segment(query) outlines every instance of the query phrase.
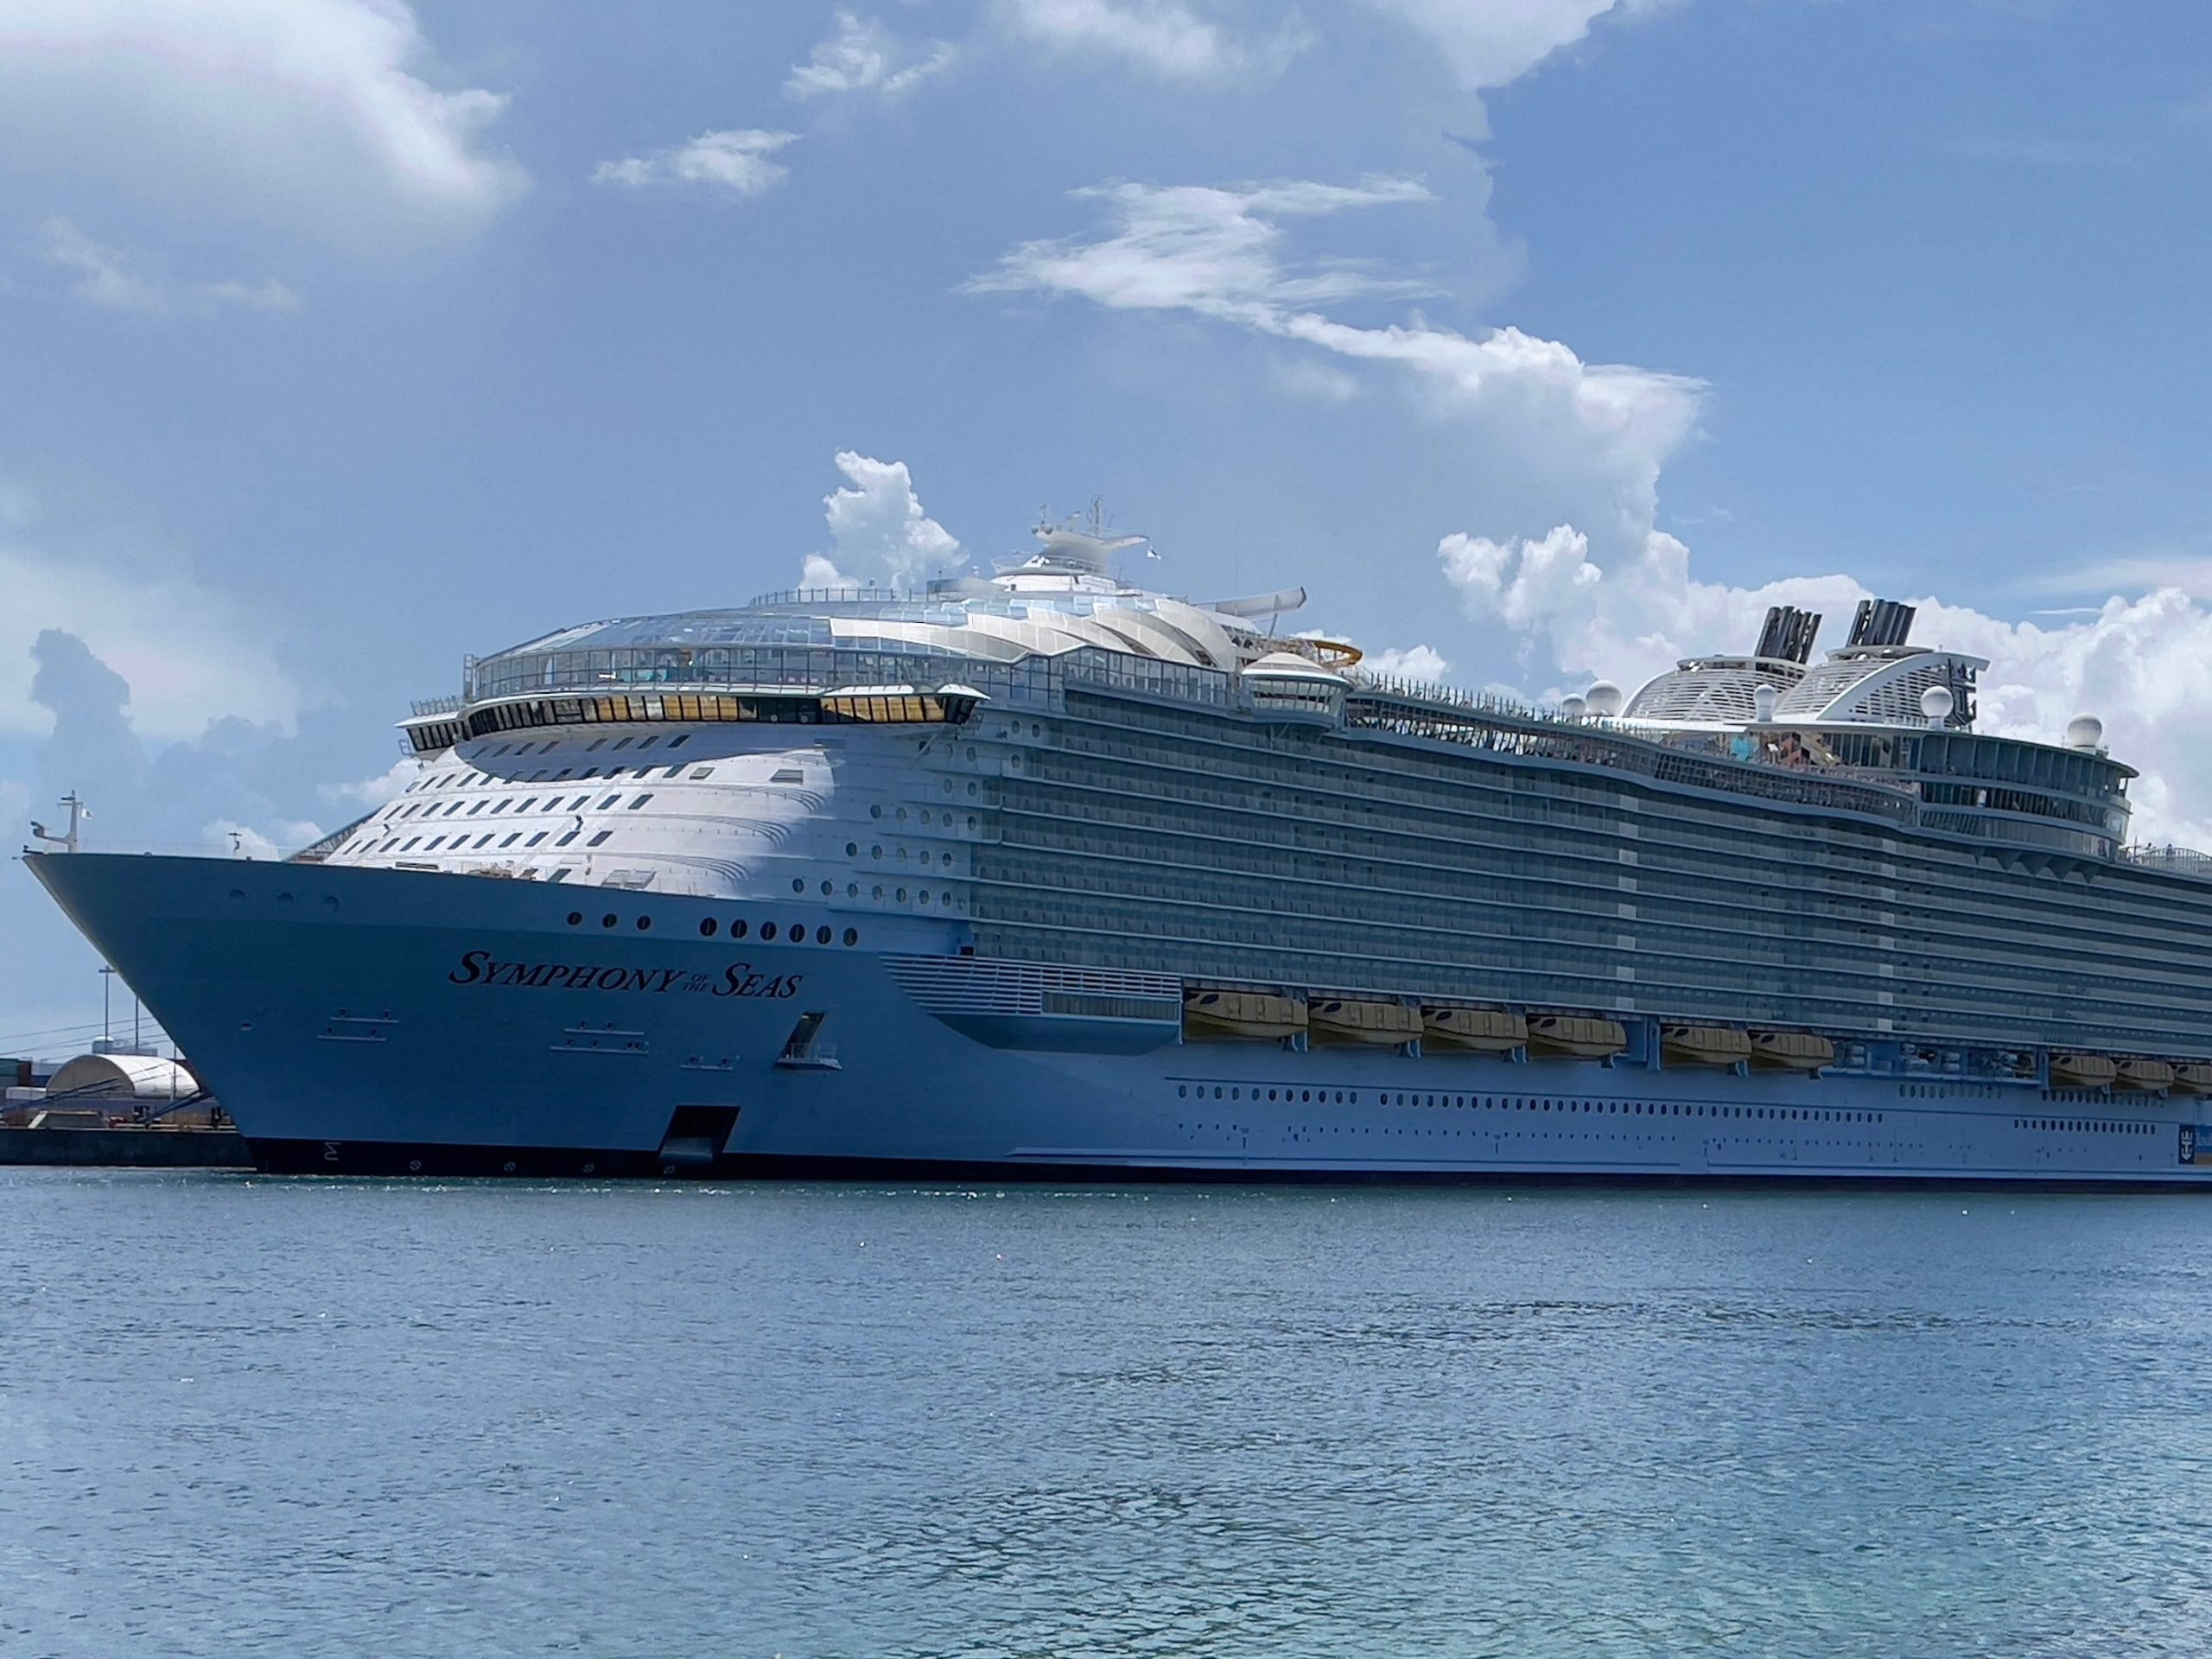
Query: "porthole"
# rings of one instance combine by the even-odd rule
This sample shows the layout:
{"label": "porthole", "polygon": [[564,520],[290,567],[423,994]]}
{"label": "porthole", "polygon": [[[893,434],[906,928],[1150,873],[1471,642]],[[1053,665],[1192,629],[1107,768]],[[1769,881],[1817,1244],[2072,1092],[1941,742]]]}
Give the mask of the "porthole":
{"label": "porthole", "polygon": [[744,939],[749,931],[749,924],[742,918],[732,921],[729,926],[729,937],[734,939]]}
{"label": "porthole", "polygon": [[816,940],[818,944],[826,946],[832,942],[832,930],[828,925],[823,925],[818,926],[816,931]]}
{"label": "porthole", "polygon": [[1188,1096],[1188,1087],[1185,1084],[1178,1086],[1178,1098],[1184,1098]]}
{"label": "porthole", "polygon": [[648,931],[652,925],[652,918],[645,915],[641,915],[637,918],[635,925],[639,931]]}
{"label": "porthole", "polygon": [[873,887],[871,893],[872,899],[880,902],[884,898],[884,889],[880,884]]}
{"label": "porthole", "polygon": [[806,937],[806,925],[803,923],[788,925],[786,931],[790,942],[796,944],[804,943]]}
{"label": "porthole", "polygon": [[857,899],[859,890],[857,882],[849,883],[846,890],[849,899]]}
{"label": "porthole", "polygon": [[845,850],[846,854],[849,857],[856,856],[858,849],[856,842],[848,842]]}
{"label": "porthole", "polygon": [[614,914],[610,912],[604,915],[602,918],[602,927],[611,929],[617,925],[619,918]]}
{"label": "porthole", "polygon": [[900,887],[896,890],[896,901],[901,903],[906,903],[908,897],[908,892],[905,887]]}
{"label": "porthole", "polygon": [[704,937],[712,938],[717,931],[717,923],[712,917],[702,919],[699,925],[699,931]]}
{"label": "porthole", "polygon": [[895,815],[896,821],[902,823],[906,821],[908,816],[906,810],[903,805],[896,809]]}
{"label": "porthole", "polygon": [[857,945],[860,937],[857,928],[847,927],[843,933],[843,943],[848,948]]}
{"label": "porthole", "polygon": [[583,918],[581,912],[572,912],[567,915],[567,924],[572,927],[580,925]]}
{"label": "porthole", "polygon": [[883,814],[880,804],[871,804],[870,810],[871,818],[880,819]]}
{"label": "porthole", "polygon": [[805,885],[803,878],[794,878],[791,883],[793,893],[804,894]]}
{"label": "porthole", "polygon": [[820,885],[821,895],[826,898],[832,896],[834,889],[831,882],[824,880]]}
{"label": "porthole", "polygon": [[760,936],[763,941],[773,941],[778,936],[778,925],[772,920],[762,923],[760,929]]}

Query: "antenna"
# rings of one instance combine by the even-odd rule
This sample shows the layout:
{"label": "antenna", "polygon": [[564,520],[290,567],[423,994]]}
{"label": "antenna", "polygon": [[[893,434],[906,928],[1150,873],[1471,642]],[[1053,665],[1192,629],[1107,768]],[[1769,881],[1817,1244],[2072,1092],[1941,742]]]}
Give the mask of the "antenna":
{"label": "antenna", "polygon": [[72,790],[59,804],[68,810],[69,816],[66,832],[57,835],[48,830],[43,823],[33,820],[31,826],[34,836],[39,840],[54,844],[67,853],[73,854],[79,850],[80,823],[92,816],[75,791]]}

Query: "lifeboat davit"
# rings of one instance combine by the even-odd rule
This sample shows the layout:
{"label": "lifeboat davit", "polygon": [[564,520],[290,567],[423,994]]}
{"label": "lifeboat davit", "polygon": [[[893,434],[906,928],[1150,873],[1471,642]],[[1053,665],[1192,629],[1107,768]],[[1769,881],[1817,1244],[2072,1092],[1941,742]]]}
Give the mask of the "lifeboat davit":
{"label": "lifeboat davit", "polygon": [[1529,1027],[1524,1016],[1500,1009],[1427,1004],[1421,1011],[1424,1046],[1491,1053],[1509,1052],[1529,1044]]}
{"label": "lifeboat davit", "polygon": [[1671,1025],[1662,1027],[1662,1055],[1667,1061],[1683,1064],[1731,1065],[1751,1059],[1754,1049],[1749,1033],[1733,1027],[1695,1025]]}
{"label": "lifeboat davit", "polygon": [[1831,1039],[1801,1032],[1755,1030],[1748,1033],[1752,1065],[1763,1069],[1814,1072],[1834,1063],[1834,1046]]}
{"label": "lifeboat davit", "polygon": [[1603,1058],[1619,1054],[1627,1049],[1626,1033],[1618,1021],[1599,1018],[1564,1014],[1531,1014],[1526,1018],[1529,1046],[1533,1052],[1563,1058]]}
{"label": "lifeboat davit", "polygon": [[2115,1087],[2145,1092],[2165,1093],[2171,1089],[2175,1082],[2176,1068],[2168,1062],[2141,1058],[2123,1058],[2116,1064]]}
{"label": "lifeboat davit", "polygon": [[2050,1057],[2050,1071],[2052,1086],[2089,1089],[2109,1088],[2115,1081],[2119,1068],[2112,1058],[2102,1055],[2054,1052]]}
{"label": "lifeboat davit", "polygon": [[2212,1096],[2212,1064],[2200,1063],[2176,1063],[2172,1068],[2174,1074],[2171,1088],[2174,1093],[2195,1096]]}
{"label": "lifeboat davit", "polygon": [[1187,990],[1184,999],[1183,1021],[1185,1036],[1235,1039],[1277,1040],[1306,1032],[1308,1025],[1306,1005],[1297,998],[1276,993],[1227,989]]}
{"label": "lifeboat davit", "polygon": [[1418,1007],[1397,1002],[1325,997],[1311,999],[1307,1009],[1311,1039],[1317,1041],[1395,1046],[1419,1039],[1423,1036],[1423,1016]]}

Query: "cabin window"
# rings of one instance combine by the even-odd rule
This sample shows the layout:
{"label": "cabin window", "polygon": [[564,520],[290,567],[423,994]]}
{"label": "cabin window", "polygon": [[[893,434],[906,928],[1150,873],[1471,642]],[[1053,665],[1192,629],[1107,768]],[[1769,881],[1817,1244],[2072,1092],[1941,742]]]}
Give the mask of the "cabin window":
{"label": "cabin window", "polygon": [[631,801],[627,810],[636,810],[645,806],[653,798],[651,792],[639,794]]}
{"label": "cabin window", "polygon": [[609,830],[602,830],[593,836],[588,842],[588,846],[595,847],[602,844],[610,838],[613,832]]}

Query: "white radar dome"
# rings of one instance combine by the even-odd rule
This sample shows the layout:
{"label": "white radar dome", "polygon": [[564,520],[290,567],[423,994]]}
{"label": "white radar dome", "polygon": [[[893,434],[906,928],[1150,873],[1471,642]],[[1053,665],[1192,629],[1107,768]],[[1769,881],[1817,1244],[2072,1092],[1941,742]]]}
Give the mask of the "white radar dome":
{"label": "white radar dome", "polygon": [[2079,749],[2096,749],[2101,746],[2104,730],[2102,721],[2096,716],[2088,714],[2076,715],[2069,723],[2065,734],[2065,741],[2068,747]]}
{"label": "white radar dome", "polygon": [[1948,688],[1934,684],[1924,690],[1920,698],[1921,711],[1931,726],[1941,726],[1948,721],[1955,708],[1955,696]]}
{"label": "white radar dome", "polygon": [[1753,696],[1756,720],[1761,723],[1770,722],[1774,718],[1779,695],[1778,689],[1770,683],[1761,683],[1754,687]]}
{"label": "white radar dome", "polygon": [[1571,695],[1561,700],[1560,708],[1562,715],[1568,719],[1581,719],[1588,710],[1585,697]]}
{"label": "white radar dome", "polygon": [[1586,704],[1590,714],[1603,718],[1612,718],[1620,715],[1625,705],[1624,695],[1619,686],[1609,681],[1600,680],[1592,683],[1586,695]]}

